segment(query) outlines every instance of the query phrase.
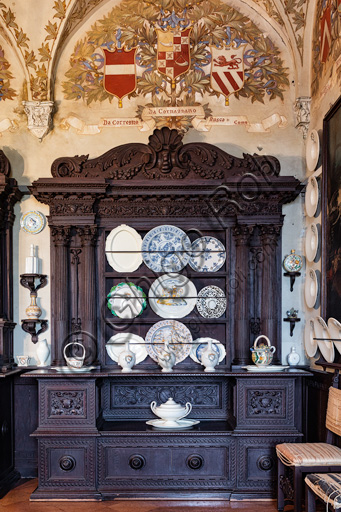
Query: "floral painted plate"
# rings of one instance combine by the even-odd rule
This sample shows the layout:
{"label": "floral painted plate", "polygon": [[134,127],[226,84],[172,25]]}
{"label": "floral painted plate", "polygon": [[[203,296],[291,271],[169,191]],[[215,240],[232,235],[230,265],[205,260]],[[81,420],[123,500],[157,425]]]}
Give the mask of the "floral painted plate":
{"label": "floral painted plate", "polygon": [[201,316],[205,318],[219,318],[225,313],[227,305],[227,300],[226,300],[224,291],[220,288],[216,286],[210,285],[212,286],[207,286],[200,290],[198,294],[197,303],[197,309]]}
{"label": "floral painted plate", "polygon": [[129,342],[130,343],[129,347],[131,351],[135,353],[136,359],[135,365],[141,362],[148,356],[146,349],[145,342],[143,338],[137,335],[130,333],[118,333],[110,338],[106,345],[106,350],[109,356],[113,361],[117,362],[120,354],[125,348],[125,343]]}
{"label": "floral painted plate", "polygon": [[113,287],[112,287],[107,297],[107,305],[114,316],[127,319],[130,318],[134,318],[142,314],[143,311],[146,307],[147,303],[145,294],[141,287],[137,286],[131,282],[123,282]]}
{"label": "floral painted plate", "polygon": [[226,251],[224,245],[216,238],[208,236],[204,236],[195,240],[192,244],[192,249],[191,256],[189,263],[192,269],[199,272],[216,272],[224,265],[226,258]]}
{"label": "floral painted plate", "polygon": [[138,269],[142,262],[141,247],[142,243],[142,239],[135,229],[126,225],[120,225],[111,231],[107,237],[105,247],[105,252],[108,263],[116,272],[133,272]]}
{"label": "floral painted plate", "polygon": [[202,337],[204,338],[199,338],[193,341],[193,344],[191,350],[190,356],[193,361],[201,365],[201,356],[204,349],[206,348],[210,339],[213,342],[212,347],[219,355],[219,364],[223,360],[226,355],[226,351],[224,346],[217,340],[207,337]]}
{"label": "floral painted plate", "polygon": [[154,312],[162,318],[182,318],[189,314],[194,308],[196,303],[197,293],[195,285],[186,276],[175,273],[163,275],[152,283],[149,293],[149,303]]}
{"label": "floral painted plate", "polygon": [[173,351],[176,357],[176,364],[184,360],[190,353],[192,346],[192,336],[188,328],[183,324],[175,320],[165,320],[157,323],[152,326],[147,333],[145,340],[147,353],[154,361],[158,361],[158,358],[164,348],[165,341],[168,341],[170,347]]}
{"label": "floral painted plate", "polygon": [[184,268],[189,261],[191,249],[191,244],[190,240],[184,231],[177,227],[170,225],[163,225],[154,228],[147,233],[144,238],[142,244],[142,257],[144,262],[148,268],[155,272],[178,272]]}
{"label": "floral painted plate", "polygon": [[301,256],[297,254],[296,253],[294,249],[292,249],[290,254],[286,256],[285,257],[283,261],[283,267],[286,271],[287,272],[299,272],[301,269],[303,265],[303,261]]}

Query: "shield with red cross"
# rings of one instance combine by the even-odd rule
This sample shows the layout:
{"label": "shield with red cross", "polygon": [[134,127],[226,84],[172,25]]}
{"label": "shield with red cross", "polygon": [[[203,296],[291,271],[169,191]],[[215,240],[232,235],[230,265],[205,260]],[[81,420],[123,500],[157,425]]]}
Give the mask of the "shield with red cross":
{"label": "shield with red cross", "polygon": [[320,54],[320,58],[322,63],[326,63],[329,55],[332,40],[331,35],[331,7],[329,3],[324,11],[320,20],[320,29],[321,39]]}
{"label": "shield with red cross", "polygon": [[228,46],[220,47],[210,46],[210,49],[212,57],[211,80],[211,85],[212,89],[222,94],[226,97],[242,88],[244,84],[244,68],[243,57],[245,45],[242,45],[237,48],[232,48]]}
{"label": "shield with red cross", "polygon": [[169,29],[165,32],[160,29],[156,29],[157,35],[157,68],[159,72],[174,80],[179,76],[187,72],[190,67],[190,41],[189,39],[191,28],[184,29],[186,30],[173,29]]}
{"label": "shield with red cross", "polygon": [[104,77],[103,85],[105,90],[119,99],[119,106],[122,107],[122,98],[131,93],[136,89],[136,68],[135,61],[136,47],[129,50],[121,49],[116,48],[113,52],[103,48],[105,58]]}

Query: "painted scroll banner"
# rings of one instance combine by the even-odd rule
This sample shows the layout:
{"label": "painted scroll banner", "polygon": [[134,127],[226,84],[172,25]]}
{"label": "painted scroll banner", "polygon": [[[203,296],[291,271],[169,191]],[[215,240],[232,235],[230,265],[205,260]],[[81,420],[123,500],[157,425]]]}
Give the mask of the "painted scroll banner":
{"label": "painted scroll banner", "polygon": [[7,130],[13,131],[18,128],[18,124],[14,121],[11,120],[7,118],[6,118],[0,121],[0,136],[1,138],[1,133]]}

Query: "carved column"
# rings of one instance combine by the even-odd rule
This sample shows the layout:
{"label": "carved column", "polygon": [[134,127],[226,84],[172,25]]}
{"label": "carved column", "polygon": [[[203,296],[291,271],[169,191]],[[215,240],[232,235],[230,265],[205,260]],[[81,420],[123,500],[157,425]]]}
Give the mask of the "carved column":
{"label": "carved column", "polygon": [[234,344],[235,354],[233,362],[234,365],[244,365],[250,362],[249,330],[248,277],[249,243],[254,227],[246,225],[238,225],[232,229],[235,241],[236,250],[235,279],[236,277],[235,294],[234,325]]}
{"label": "carved column", "polygon": [[53,365],[64,365],[65,363],[62,352],[64,344],[70,332],[70,321],[69,317],[70,305],[70,300],[68,292],[69,288],[69,259],[68,248],[71,237],[71,226],[59,226],[57,227],[52,227],[52,239],[54,246],[52,266],[51,270],[52,310],[53,339],[51,346],[51,357]]}
{"label": "carved column", "polygon": [[278,261],[278,242],[281,231],[281,225],[260,225],[260,236],[262,247],[263,256],[262,263],[262,284],[261,309],[261,332],[269,337],[272,345],[276,346],[277,351],[274,357],[275,360],[280,359],[281,343],[280,337],[281,315],[281,286],[280,265]]}
{"label": "carved column", "polygon": [[97,226],[93,225],[80,228],[77,230],[81,240],[83,255],[82,261],[83,263],[82,268],[83,272],[82,281],[82,293],[80,297],[80,314],[83,336],[83,343],[86,349],[87,356],[85,362],[93,363],[97,357],[95,340],[97,329],[97,301],[100,300],[97,296],[96,291],[96,276],[95,253],[95,249],[97,237]]}

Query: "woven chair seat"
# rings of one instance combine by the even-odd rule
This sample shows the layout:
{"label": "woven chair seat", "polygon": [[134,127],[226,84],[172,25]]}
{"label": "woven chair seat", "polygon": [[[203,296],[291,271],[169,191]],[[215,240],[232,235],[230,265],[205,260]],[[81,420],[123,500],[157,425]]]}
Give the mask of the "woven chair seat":
{"label": "woven chair seat", "polygon": [[284,443],[276,446],[277,457],[287,466],[323,466],[321,465],[330,466],[341,465],[341,449],[335,446],[325,443]]}
{"label": "woven chair seat", "polygon": [[326,473],[324,474],[318,473],[314,474],[310,474],[306,476],[305,481],[311,490],[321,499],[326,503],[331,505],[335,509],[341,509],[341,473]]}

